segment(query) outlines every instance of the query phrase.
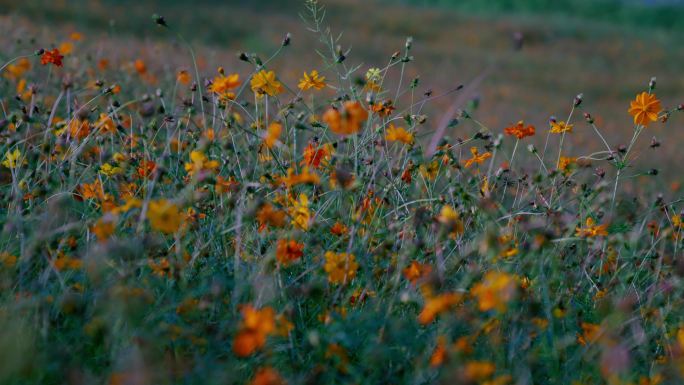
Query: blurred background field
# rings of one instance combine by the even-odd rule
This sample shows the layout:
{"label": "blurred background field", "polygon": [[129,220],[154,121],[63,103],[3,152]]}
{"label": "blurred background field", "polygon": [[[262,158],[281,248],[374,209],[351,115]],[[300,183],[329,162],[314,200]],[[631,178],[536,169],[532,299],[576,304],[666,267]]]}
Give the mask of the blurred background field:
{"label": "blurred background field", "polygon": [[[479,119],[497,133],[521,118],[545,131],[550,115],[565,120],[575,94],[584,93],[585,110],[592,113],[612,145],[628,139],[633,127],[626,109],[634,95],[645,88],[653,75],[658,78],[657,94],[668,107],[684,102],[684,43],[684,5],[683,1],[541,0],[326,0],[328,25],[342,34],[343,49],[352,48],[349,63],[362,65],[359,76],[368,68],[385,66],[393,52],[402,49],[407,35],[414,38],[414,60],[407,68],[407,79],[420,75],[420,91],[431,89],[438,95],[460,84],[466,84],[489,68],[488,76],[471,96],[480,100]],[[287,32],[293,33],[293,45],[271,65],[292,85],[303,71],[321,67],[313,48],[317,37],[307,32],[298,15],[304,9],[300,0],[223,1],[133,0],[87,1],[0,0],[1,55],[4,62],[17,53],[30,52],[38,46],[56,46],[74,31],[84,33],[84,46],[91,46],[97,57],[90,57],[95,63],[101,57],[119,65],[140,58],[149,66],[158,66],[166,70],[170,80],[179,68],[191,68],[190,56],[174,36],[156,28],[151,21],[151,13],[160,13],[197,48],[201,73],[205,76],[214,76],[216,66],[222,65],[230,72],[248,72],[248,65],[237,60],[237,51],[255,52],[265,58],[276,50]],[[684,160],[684,153],[678,147],[684,143],[684,116],[676,113],[668,126],[654,125],[640,138],[639,168],[661,167],[664,159],[678,163]],[[589,127],[577,115],[575,132],[571,137],[574,148],[583,153],[603,148]],[[429,108],[432,129],[454,100],[454,95],[435,100]],[[651,151],[647,145],[654,135],[664,145]],[[523,48],[516,51],[514,37],[519,32],[523,37]],[[456,126],[450,134],[457,137],[469,127]],[[669,176],[678,176],[673,168],[660,171]],[[537,143],[543,143],[545,135],[537,135]]]}

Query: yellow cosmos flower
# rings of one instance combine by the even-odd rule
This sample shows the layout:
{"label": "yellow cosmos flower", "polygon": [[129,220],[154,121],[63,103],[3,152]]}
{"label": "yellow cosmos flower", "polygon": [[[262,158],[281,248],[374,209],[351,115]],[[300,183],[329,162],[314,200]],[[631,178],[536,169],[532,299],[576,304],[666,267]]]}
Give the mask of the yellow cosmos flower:
{"label": "yellow cosmos flower", "polygon": [[21,153],[20,150],[15,148],[15,150],[11,152],[9,151],[6,152],[5,157],[2,163],[2,165],[8,168],[13,169],[17,168],[19,164],[19,158],[21,157]]}
{"label": "yellow cosmos flower", "polygon": [[268,71],[262,70],[253,76],[251,82],[251,89],[258,97],[262,97],[265,93],[270,96],[275,96],[284,91],[283,85],[277,80],[276,75],[274,71]]}
{"label": "yellow cosmos flower", "polygon": [[303,78],[301,78],[298,87],[303,91],[313,88],[319,90],[325,87],[326,85],[325,81],[325,77],[319,76],[318,70],[312,70],[308,75],[305,71],[303,74]]}
{"label": "yellow cosmos flower", "polygon": [[336,253],[331,251],[325,252],[325,262],[324,269],[328,276],[329,282],[334,284],[347,283],[353,279],[359,266],[353,254],[343,253]]}
{"label": "yellow cosmos flower", "polygon": [[163,233],[170,234],[176,232],[179,228],[181,224],[181,215],[178,206],[171,202],[165,199],[160,199],[155,201],[150,202],[147,216],[153,229]]}

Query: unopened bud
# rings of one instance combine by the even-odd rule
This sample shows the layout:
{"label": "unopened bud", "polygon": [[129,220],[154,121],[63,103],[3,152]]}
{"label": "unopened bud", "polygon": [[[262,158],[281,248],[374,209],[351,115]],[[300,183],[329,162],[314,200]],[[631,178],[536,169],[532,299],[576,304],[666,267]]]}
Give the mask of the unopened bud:
{"label": "unopened bud", "polygon": [[585,112],[584,115],[584,117],[587,122],[587,123],[592,124],[594,123],[594,119],[593,118],[590,114],[591,113]]}
{"label": "unopened bud", "polygon": [[652,77],[650,80],[649,85],[649,90],[653,91],[656,87],[656,77]]}
{"label": "unopened bud", "polygon": [[579,94],[575,97],[574,102],[574,106],[577,107],[582,104],[583,94]]}
{"label": "unopened bud", "polygon": [[536,148],[533,144],[529,144],[527,147],[528,152],[533,153],[537,153],[537,149]]}
{"label": "unopened bud", "polygon": [[249,58],[246,53],[242,52],[241,51],[238,55],[239,60],[247,62],[251,61],[249,59]]}
{"label": "unopened bud", "polygon": [[291,34],[288,32],[282,43],[282,47],[289,46],[291,42]]}
{"label": "unopened bud", "polygon": [[154,22],[158,25],[164,27],[168,27],[164,17],[160,15],[154,14],[153,17]]}

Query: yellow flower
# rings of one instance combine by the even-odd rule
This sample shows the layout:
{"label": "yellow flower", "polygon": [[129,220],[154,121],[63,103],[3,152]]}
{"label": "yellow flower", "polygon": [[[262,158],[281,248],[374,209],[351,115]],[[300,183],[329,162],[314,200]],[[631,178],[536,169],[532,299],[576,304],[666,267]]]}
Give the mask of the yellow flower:
{"label": "yellow flower", "polygon": [[0,253],[0,265],[4,265],[6,267],[10,268],[15,266],[18,258],[15,256],[7,252],[4,252]]}
{"label": "yellow flower", "polygon": [[251,89],[256,93],[258,97],[262,97],[265,93],[270,96],[275,96],[283,91],[283,86],[276,78],[275,71],[268,71],[262,70],[253,76],[251,82]]}
{"label": "yellow flower", "polygon": [[631,101],[629,111],[628,109],[629,114],[633,116],[634,120],[634,124],[639,125],[648,126],[653,121],[658,121],[658,113],[662,111],[661,102],[657,99],[655,94],[650,94],[646,92],[643,92],[635,97],[635,100]]}
{"label": "yellow flower", "polygon": [[334,284],[345,283],[349,282],[355,277],[357,269],[359,267],[355,260],[355,256],[353,254],[343,253],[336,253],[331,251],[325,252],[325,262],[324,269],[328,276],[329,282]]}
{"label": "yellow flower", "polygon": [[108,177],[111,177],[121,173],[124,171],[119,167],[110,165],[109,163],[104,163],[100,168],[100,173]]}
{"label": "yellow flower", "polygon": [[19,164],[18,160],[21,156],[21,152],[17,149],[15,147],[15,150],[11,152],[7,151],[5,155],[5,159],[3,160],[2,165],[8,168],[13,169],[17,168]]}
{"label": "yellow flower", "polygon": [[289,211],[290,217],[292,218],[291,223],[294,226],[302,230],[307,231],[309,227],[309,223],[311,219],[311,214],[309,208],[309,202],[308,197],[304,194],[300,194],[298,200],[292,200],[292,205]]}
{"label": "yellow flower", "polygon": [[551,128],[550,132],[553,133],[561,133],[572,132],[573,126],[572,124],[568,124],[564,121],[552,121],[551,124]]}
{"label": "yellow flower", "polygon": [[155,200],[150,202],[147,215],[150,222],[151,227],[155,230],[168,234],[176,232],[181,224],[181,215],[178,206],[164,199]]}
{"label": "yellow flower", "polygon": [[505,311],[507,303],[512,300],[517,288],[517,284],[514,277],[504,272],[490,271],[485,274],[481,282],[474,285],[471,290],[471,293],[478,301],[480,311],[488,311],[494,309],[500,312]]}
{"label": "yellow flower", "polygon": [[191,151],[190,158],[191,162],[185,164],[185,170],[191,175],[199,171],[214,171],[218,168],[220,164],[217,160],[209,160],[207,156],[203,152],[198,150],[193,150],[195,151]]}
{"label": "yellow flower", "polygon": [[319,76],[318,70],[312,70],[308,75],[305,71],[303,74],[303,78],[299,81],[298,87],[303,91],[313,88],[319,90],[325,87],[326,85],[325,81],[325,77]]}
{"label": "yellow flower", "polygon": [[68,55],[72,53],[73,49],[73,43],[69,41],[67,41],[59,45],[58,49],[61,54],[64,55]]}
{"label": "yellow flower", "polygon": [[414,136],[402,127],[396,127],[390,123],[386,133],[385,139],[390,142],[398,141],[409,145],[413,144],[414,140]]}

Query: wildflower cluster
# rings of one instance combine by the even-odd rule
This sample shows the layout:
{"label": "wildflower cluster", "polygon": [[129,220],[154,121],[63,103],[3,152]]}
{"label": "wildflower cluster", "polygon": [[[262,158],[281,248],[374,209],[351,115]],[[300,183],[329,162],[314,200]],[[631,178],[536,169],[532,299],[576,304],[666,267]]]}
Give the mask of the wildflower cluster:
{"label": "wildflower cluster", "polygon": [[[3,203],[0,254],[0,323],[3,327],[0,379],[16,383],[61,383],[66,377],[111,384],[164,383],[338,384],[343,383],[452,383],[499,385],[523,383],[594,384],[643,384],[676,383],[684,378],[684,258],[682,251],[681,199],[653,195],[653,190],[629,200],[625,173],[638,174],[638,137],[649,125],[664,123],[678,108],[666,109],[654,93],[655,81],[624,110],[635,120],[628,148],[611,148],[587,111],[581,122],[582,97],[574,98],[566,121],[551,119],[547,129],[515,119],[506,127],[488,127],[479,122],[474,104],[447,120],[456,123],[441,127],[422,110],[435,96],[421,89],[419,79],[402,79],[412,60],[412,39],[381,68],[352,65],[353,55],[322,22],[322,7],[314,0],[306,1],[308,28],[320,38],[322,63],[316,68],[297,69],[298,83],[288,84],[277,61],[295,41],[289,34],[276,54],[265,60],[254,54],[241,54],[243,67],[206,71],[156,68],[137,57],[116,65],[114,58],[93,63],[74,59],[88,54],[82,34],[73,34],[62,47],[42,50],[3,65],[3,93],[14,95],[0,123],[0,193]],[[607,151],[586,155],[566,151],[563,142],[574,135],[597,135]],[[158,26],[172,30],[174,21],[155,16]],[[543,151],[532,143],[541,132],[547,139]],[[529,144],[529,153],[515,157],[519,143]],[[400,87],[385,84],[389,76],[401,76]]]}

